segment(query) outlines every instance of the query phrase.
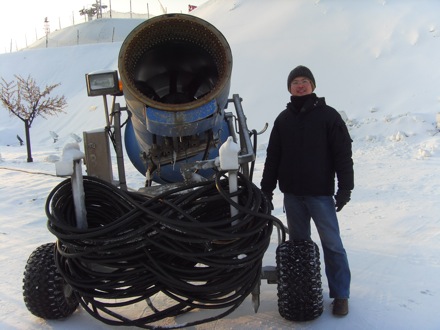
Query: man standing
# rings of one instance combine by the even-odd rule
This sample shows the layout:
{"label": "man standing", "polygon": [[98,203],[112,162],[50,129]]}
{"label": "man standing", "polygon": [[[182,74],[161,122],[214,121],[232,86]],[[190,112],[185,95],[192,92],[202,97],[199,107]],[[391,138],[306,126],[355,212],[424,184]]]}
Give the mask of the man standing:
{"label": "man standing", "polygon": [[[333,298],[333,314],[340,316],[348,315],[348,302],[351,276],[346,253],[340,235],[337,214],[350,199],[351,191],[354,187],[354,176],[351,145],[352,141],[346,126],[338,112],[326,104],[324,98],[318,98],[314,92],[316,85],[312,72],[306,66],[298,66],[289,73],[287,85],[292,100],[276,119],[270,136],[261,184],[261,191],[271,200],[278,181],[279,188],[284,195],[284,201],[290,240],[311,240],[311,220],[312,218],[319,234],[323,251],[326,275],[328,280],[330,297]],[[335,196],[335,176],[337,180],[337,192]]]}

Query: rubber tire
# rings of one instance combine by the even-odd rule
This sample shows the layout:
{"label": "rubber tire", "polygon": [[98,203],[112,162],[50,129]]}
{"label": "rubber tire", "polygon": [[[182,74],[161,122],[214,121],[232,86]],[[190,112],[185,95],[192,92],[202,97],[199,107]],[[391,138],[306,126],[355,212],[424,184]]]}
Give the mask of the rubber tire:
{"label": "rubber tire", "polygon": [[27,308],[33,315],[46,319],[62,319],[71,315],[77,308],[79,303],[71,287],[65,281],[57,269],[54,258],[55,248],[55,243],[47,243],[38,247],[29,257],[25,268],[23,282],[23,295],[25,304]]}
{"label": "rubber tire", "polygon": [[287,241],[279,245],[276,252],[277,272],[278,307],[280,315],[284,318],[291,321],[307,321],[312,320],[320,316],[323,311],[323,300],[319,251],[318,247],[313,241],[299,240]]}

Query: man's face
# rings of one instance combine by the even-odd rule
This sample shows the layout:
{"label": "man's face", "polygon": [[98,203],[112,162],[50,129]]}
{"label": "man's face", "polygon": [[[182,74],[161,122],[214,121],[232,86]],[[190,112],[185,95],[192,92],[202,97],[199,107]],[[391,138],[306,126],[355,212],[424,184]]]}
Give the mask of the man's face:
{"label": "man's face", "polygon": [[311,94],[313,91],[313,87],[311,82],[308,78],[304,77],[298,77],[293,80],[292,81],[290,87],[290,92],[292,96],[301,96]]}

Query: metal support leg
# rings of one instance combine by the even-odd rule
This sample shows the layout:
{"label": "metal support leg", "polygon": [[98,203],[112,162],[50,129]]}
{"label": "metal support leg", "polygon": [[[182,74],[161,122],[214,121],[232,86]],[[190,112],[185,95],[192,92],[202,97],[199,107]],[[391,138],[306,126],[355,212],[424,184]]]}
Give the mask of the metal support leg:
{"label": "metal support leg", "polygon": [[251,294],[252,296],[252,303],[254,310],[255,313],[257,313],[260,305],[260,296],[261,278],[255,286]]}
{"label": "metal support leg", "polygon": [[85,203],[85,195],[83,183],[83,178],[82,171],[81,160],[74,160],[74,166],[73,173],[71,177],[72,191],[74,201],[76,220],[77,228],[82,229],[87,229],[88,225],[87,220],[87,215]]}
{"label": "metal support leg", "polygon": [[125,173],[125,169],[123,157],[122,139],[121,128],[120,123],[121,111],[119,103],[116,103],[113,114],[114,119],[115,137],[115,149],[117,160],[118,171],[119,183],[119,187],[123,190],[127,190],[127,186]]}

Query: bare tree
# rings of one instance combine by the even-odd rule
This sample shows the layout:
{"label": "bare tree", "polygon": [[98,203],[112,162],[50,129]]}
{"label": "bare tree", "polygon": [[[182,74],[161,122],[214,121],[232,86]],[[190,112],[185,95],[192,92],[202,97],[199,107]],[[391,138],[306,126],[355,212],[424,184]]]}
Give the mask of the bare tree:
{"label": "bare tree", "polygon": [[7,82],[2,76],[0,84],[1,90],[0,95],[0,99],[9,112],[17,117],[24,122],[25,128],[27,151],[27,162],[33,162],[31,151],[30,134],[30,129],[34,119],[39,115],[45,119],[49,116],[64,112],[63,110],[67,104],[64,96],[48,97],[52,90],[60,85],[60,83],[54,85],[46,86],[42,92],[34,79],[29,76],[25,79],[19,75],[15,75],[16,81]]}

